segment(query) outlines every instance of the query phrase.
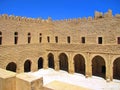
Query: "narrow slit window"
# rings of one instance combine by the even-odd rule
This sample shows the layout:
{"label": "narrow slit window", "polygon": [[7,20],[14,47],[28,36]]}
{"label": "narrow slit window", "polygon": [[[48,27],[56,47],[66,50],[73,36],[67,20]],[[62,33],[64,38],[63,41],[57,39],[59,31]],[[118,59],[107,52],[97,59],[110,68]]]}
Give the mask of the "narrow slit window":
{"label": "narrow slit window", "polygon": [[31,33],[28,33],[28,43],[31,43]]}
{"label": "narrow slit window", "polygon": [[42,41],[42,35],[41,32],[39,36],[40,36],[39,39],[40,44]]}
{"label": "narrow slit window", "polygon": [[55,40],[55,42],[58,43],[58,37],[56,35]]}
{"label": "narrow slit window", "polygon": [[2,45],[2,32],[0,32],[0,45]]}
{"label": "narrow slit window", "polygon": [[39,41],[41,44],[42,40],[42,37],[39,37]]}
{"label": "narrow slit window", "polygon": [[14,35],[14,44],[17,44],[18,42],[18,32],[15,32]]}
{"label": "narrow slit window", "polygon": [[102,44],[102,37],[98,37],[98,44]]}
{"label": "narrow slit window", "polygon": [[67,42],[70,43],[71,42],[70,37],[69,35],[67,38]]}
{"label": "narrow slit window", "polygon": [[117,43],[120,44],[120,37],[117,38]]}
{"label": "narrow slit window", "polygon": [[85,44],[85,37],[80,38],[83,40],[81,40],[83,44],[84,42]]}
{"label": "narrow slit window", "polygon": [[48,35],[47,40],[49,44],[50,41],[50,37]]}

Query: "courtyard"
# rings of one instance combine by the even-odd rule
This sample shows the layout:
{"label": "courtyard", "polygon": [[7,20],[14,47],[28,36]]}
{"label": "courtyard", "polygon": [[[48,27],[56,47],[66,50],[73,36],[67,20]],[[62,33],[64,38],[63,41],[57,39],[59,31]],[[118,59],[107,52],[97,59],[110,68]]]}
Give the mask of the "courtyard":
{"label": "courtyard", "polygon": [[[71,87],[71,85],[78,86],[84,88],[86,89],[84,90],[120,90],[120,80],[114,79],[112,80],[114,81],[108,82],[103,78],[95,76],[93,76],[88,78],[87,79],[84,75],[76,73],[72,74],[70,74],[67,72],[62,70],[58,71],[56,71],[50,68],[46,69],[41,69],[35,72],[31,72],[27,73],[30,74],[34,76],[41,77],[43,77],[43,85],[54,89],[55,85],[57,85],[58,82],[55,81],[57,81],[69,84]],[[61,88],[62,86],[60,85],[62,84],[58,85],[58,88]],[[52,85],[51,87],[49,86]],[[51,83],[53,84],[50,84]],[[63,87],[64,88],[64,85]]]}

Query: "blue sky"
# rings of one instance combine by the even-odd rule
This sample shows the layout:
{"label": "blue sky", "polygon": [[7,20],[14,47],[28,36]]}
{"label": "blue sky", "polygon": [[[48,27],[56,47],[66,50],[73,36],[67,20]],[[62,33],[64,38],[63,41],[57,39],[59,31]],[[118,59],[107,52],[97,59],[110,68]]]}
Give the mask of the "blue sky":
{"label": "blue sky", "polygon": [[55,20],[63,19],[84,17],[93,16],[95,11],[99,11],[104,13],[105,12],[109,10],[107,9],[112,9],[114,16],[117,12],[118,13],[120,14],[120,0],[0,0],[0,14],[6,14],[11,15],[20,16],[36,18],[42,17],[40,18],[47,19],[49,17],[50,17]]}

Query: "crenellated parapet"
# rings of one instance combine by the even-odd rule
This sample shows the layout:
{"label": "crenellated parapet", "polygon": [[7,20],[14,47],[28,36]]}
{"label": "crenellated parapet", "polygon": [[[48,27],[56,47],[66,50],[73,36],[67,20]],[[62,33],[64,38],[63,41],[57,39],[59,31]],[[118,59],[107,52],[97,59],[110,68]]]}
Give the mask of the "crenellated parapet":
{"label": "crenellated parapet", "polygon": [[[72,18],[60,20],[55,20],[53,21],[51,17],[48,17],[48,19],[36,18],[30,18],[18,16],[11,15],[9,16],[6,14],[0,15],[0,20],[3,20],[1,19],[6,20],[12,20],[25,22],[30,23],[53,23],[51,22],[55,23],[59,22],[60,24],[61,22],[68,23],[73,23],[74,24],[82,22],[86,22],[98,19],[103,18],[112,18],[113,17],[112,12],[113,11],[109,9],[108,12],[104,13],[96,11],[95,12],[94,18],[90,16],[88,17],[78,18],[74,18],[70,19]],[[120,14],[116,14],[115,17],[120,18]]]}
{"label": "crenellated parapet", "polygon": [[4,15],[0,15],[0,20],[11,20],[24,22],[37,23],[41,23],[45,22],[48,23],[52,22],[52,18],[48,17],[48,19],[44,20],[46,19],[36,18],[30,18],[17,16],[12,15],[8,16],[7,14],[2,14]]}
{"label": "crenellated parapet", "polygon": [[112,12],[113,11],[109,9],[108,12],[104,13],[104,14],[101,12],[95,11],[94,19],[105,18],[112,18],[113,17]]}

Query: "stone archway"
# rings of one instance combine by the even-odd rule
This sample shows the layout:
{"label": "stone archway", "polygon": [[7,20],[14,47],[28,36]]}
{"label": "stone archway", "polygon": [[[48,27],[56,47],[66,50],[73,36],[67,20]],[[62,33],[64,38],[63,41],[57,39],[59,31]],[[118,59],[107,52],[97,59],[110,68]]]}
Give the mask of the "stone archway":
{"label": "stone archway", "polygon": [[43,67],[43,58],[41,56],[38,61],[38,69],[42,69]]}
{"label": "stone archway", "polygon": [[120,81],[120,57],[116,59],[115,60],[113,63],[113,79],[119,79]]}
{"label": "stone archway", "polygon": [[54,70],[54,55],[51,53],[49,53],[48,56],[48,66],[49,68],[53,68]]}
{"label": "stone archway", "polygon": [[95,56],[92,60],[92,75],[93,75],[105,78],[106,76],[106,67],[104,58],[100,56]]}
{"label": "stone archway", "polygon": [[65,53],[61,53],[59,56],[59,64],[60,70],[63,70],[68,72],[68,58],[66,54]]}
{"label": "stone archway", "polygon": [[85,60],[83,56],[79,54],[78,54],[74,56],[74,70],[76,73],[80,73],[85,75]]}
{"label": "stone archway", "polygon": [[31,70],[31,61],[30,60],[26,60],[24,64],[24,72],[30,72]]}
{"label": "stone archway", "polygon": [[11,71],[16,72],[17,65],[15,64],[17,63],[11,62],[6,66],[6,70],[7,70]]}

